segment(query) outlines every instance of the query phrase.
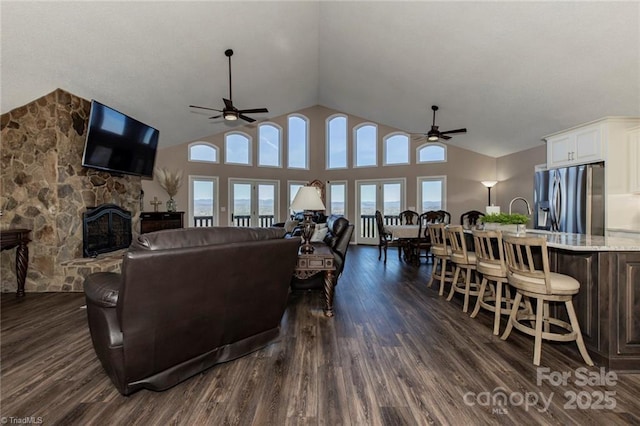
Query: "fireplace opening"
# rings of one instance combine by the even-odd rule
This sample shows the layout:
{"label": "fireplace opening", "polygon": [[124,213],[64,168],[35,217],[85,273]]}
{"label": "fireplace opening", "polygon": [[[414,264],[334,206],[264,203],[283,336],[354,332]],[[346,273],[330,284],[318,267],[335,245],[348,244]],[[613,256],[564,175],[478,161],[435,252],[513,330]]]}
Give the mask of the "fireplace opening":
{"label": "fireplace opening", "polygon": [[83,257],[94,257],[99,254],[106,253],[129,247],[132,240],[132,227],[131,212],[125,210],[114,204],[104,204],[97,207],[88,209],[83,215]]}

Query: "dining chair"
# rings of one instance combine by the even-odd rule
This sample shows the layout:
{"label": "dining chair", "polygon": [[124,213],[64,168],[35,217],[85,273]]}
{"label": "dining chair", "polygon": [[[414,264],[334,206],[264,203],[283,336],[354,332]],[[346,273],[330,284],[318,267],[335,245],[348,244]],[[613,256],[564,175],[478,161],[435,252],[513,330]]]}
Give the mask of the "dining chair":
{"label": "dining chair", "polygon": [[[505,234],[503,237],[508,274],[508,283],[517,290],[507,326],[501,338],[506,341],[513,327],[526,334],[534,336],[534,348],[533,365],[540,366],[542,340],[561,341],[575,341],[585,363],[590,366],[594,365],[586,348],[572,301],[573,296],[579,292],[580,282],[568,275],[557,273],[550,271],[547,243],[544,237],[513,236]],[[569,323],[559,318],[550,317],[549,303],[563,303],[568,315]],[[528,297],[536,301],[535,315],[532,310],[525,312],[519,311],[519,304],[523,297]],[[567,333],[551,332],[551,325],[564,329]],[[533,321],[533,325],[528,325],[523,321]],[[538,252],[542,258],[535,259]]]}
{"label": "dining chair", "polygon": [[405,210],[401,212],[400,212],[398,216],[399,216],[400,224],[403,225],[410,225],[417,224],[417,221],[419,217],[419,213],[416,212],[412,210]]}
{"label": "dining chair", "polygon": [[[410,241],[412,255],[412,259],[416,264],[420,264],[420,258],[425,257],[428,261],[431,246],[429,233],[428,230],[428,225],[433,223],[434,217],[428,212],[419,215],[418,222],[419,227],[417,237]],[[424,256],[420,254],[424,252]]]}
{"label": "dining chair", "polygon": [[440,214],[442,219],[441,220],[442,222],[448,225],[451,224],[451,215],[448,211],[442,210],[440,210],[436,211]]}
{"label": "dining chair", "polygon": [[[446,230],[448,240],[451,247],[451,260],[455,265],[455,269],[451,288],[447,300],[450,301],[453,297],[455,293],[461,293],[464,297],[463,308],[463,312],[467,312],[469,304],[470,296],[478,296],[479,292],[479,286],[477,282],[476,265],[476,257],[475,252],[467,251],[467,245],[463,229],[461,225],[449,225]],[[462,272],[465,278],[463,283],[459,278]],[[472,275],[474,278],[472,282]]]}
{"label": "dining chair", "polygon": [[440,284],[439,289],[439,295],[443,297],[445,282],[453,282],[453,272],[450,261],[451,251],[451,247],[447,244],[445,224],[440,223],[438,224],[429,224],[427,228],[429,233],[431,245],[431,252],[434,257],[434,262],[430,279],[427,285],[430,288],[435,280],[438,280]]}
{"label": "dining chair", "polygon": [[466,229],[474,229],[479,223],[480,218],[484,217],[485,214],[477,210],[471,210],[462,214],[460,218],[460,224]]}
{"label": "dining chair", "polygon": [[398,254],[399,260],[401,257],[401,249],[400,245],[398,241],[393,239],[391,234],[385,230],[383,217],[380,211],[378,209],[375,213],[375,217],[378,236],[379,238],[379,242],[378,246],[379,252],[378,260],[380,260],[384,250],[384,262],[386,265],[387,257],[387,248],[390,246],[398,247]]}
{"label": "dining chair", "polygon": [[[400,225],[418,225],[419,214],[415,211],[411,210],[404,210],[398,214]],[[398,238],[399,252],[404,252],[406,261],[411,262],[413,261],[413,255],[411,243],[412,238]]]}

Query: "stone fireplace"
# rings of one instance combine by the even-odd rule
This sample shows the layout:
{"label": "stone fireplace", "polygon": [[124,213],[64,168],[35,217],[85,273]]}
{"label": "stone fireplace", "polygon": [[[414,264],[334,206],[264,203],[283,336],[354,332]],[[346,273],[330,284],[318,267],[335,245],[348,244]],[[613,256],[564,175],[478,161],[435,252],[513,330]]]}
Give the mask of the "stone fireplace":
{"label": "stone fireplace", "polygon": [[[141,178],[133,176],[114,176],[108,173],[85,168],[81,166],[90,102],[59,89],[28,104],[1,115],[0,162],[0,227],[32,229],[29,247],[29,265],[25,288],[27,292],[48,291],[82,291],[83,276],[98,270],[118,271],[122,253],[99,255],[99,258],[108,257],[100,264],[96,264],[96,259],[83,259],[83,214],[91,207],[103,204],[114,204],[131,213],[133,237],[137,233],[140,209]],[[16,284],[14,252],[2,251],[0,255],[1,287],[2,292],[15,292]]]}

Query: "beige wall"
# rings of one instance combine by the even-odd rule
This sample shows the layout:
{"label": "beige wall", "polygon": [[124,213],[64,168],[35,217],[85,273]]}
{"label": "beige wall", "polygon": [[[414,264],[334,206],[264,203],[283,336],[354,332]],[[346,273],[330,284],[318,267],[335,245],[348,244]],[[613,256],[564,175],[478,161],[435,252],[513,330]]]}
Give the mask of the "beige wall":
{"label": "beige wall", "polygon": [[[516,153],[498,158],[497,161],[497,179],[499,182],[492,190],[492,199],[496,200],[495,203],[500,206],[502,212],[508,212],[508,207],[511,200],[516,197],[525,197],[530,204],[533,211],[534,207],[533,202],[534,181],[535,165],[546,164],[546,146],[541,141],[541,146]],[[518,201],[513,204],[513,212],[526,214],[526,208],[523,202]],[[530,222],[528,226],[532,227],[534,223]],[[494,199],[494,191],[496,194]]]}
{"label": "beige wall", "polygon": [[[452,222],[458,223],[460,214],[471,209],[485,210],[487,191],[480,181],[497,178],[497,159],[456,147],[454,138],[448,145],[448,159],[446,163],[423,165],[415,164],[415,149],[422,141],[410,140],[411,165],[405,166],[392,166],[338,170],[325,170],[325,122],[328,117],[339,112],[320,106],[316,106],[295,112],[310,118],[310,170],[297,170],[225,165],[188,162],[187,146],[192,141],[159,150],[156,162],[156,166],[183,170],[185,177],[183,186],[177,196],[178,210],[185,211],[188,205],[188,175],[215,176],[219,178],[219,205],[227,208],[226,213],[219,212],[220,225],[228,225],[228,178],[276,179],[280,181],[281,200],[280,207],[280,220],[284,220],[288,210],[287,193],[287,181],[309,181],[317,179],[326,181],[348,180],[347,195],[347,216],[351,221],[355,217],[355,180],[367,179],[406,178],[406,206],[417,206],[417,177],[447,175],[447,209],[452,215]],[[164,202],[169,198],[156,181],[143,181],[146,210],[152,210],[149,201],[156,197]],[[400,130],[378,124],[378,164],[382,164],[382,139],[386,134]],[[348,143],[352,148],[352,128],[368,120],[348,114]],[[199,139],[216,145],[223,160],[223,133]],[[287,114],[269,120],[283,128],[283,145],[287,139]],[[254,147],[257,134],[257,125],[229,128],[242,131],[253,137]],[[530,181],[526,189],[532,190],[533,173],[532,165],[529,169]],[[252,164],[257,164],[257,153],[254,148]],[[350,148],[348,161],[352,164],[352,149]],[[471,133],[459,137],[473,137]],[[159,210],[165,210],[164,203]],[[519,165],[528,157],[524,156]],[[517,166],[516,171],[522,172]],[[518,190],[519,196],[523,190]],[[286,165],[286,156],[283,161]]]}

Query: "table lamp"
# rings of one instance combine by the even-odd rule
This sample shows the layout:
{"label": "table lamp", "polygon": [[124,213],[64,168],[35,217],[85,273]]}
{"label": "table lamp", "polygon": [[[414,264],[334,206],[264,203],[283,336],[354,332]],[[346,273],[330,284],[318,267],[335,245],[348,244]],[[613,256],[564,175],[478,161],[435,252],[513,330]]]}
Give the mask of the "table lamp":
{"label": "table lamp", "polygon": [[311,186],[300,187],[293,200],[290,208],[294,211],[304,211],[303,230],[302,229],[303,244],[301,247],[301,253],[313,253],[314,249],[310,242],[312,236],[315,228],[315,223],[312,221],[313,211],[325,210],[325,207],[316,188]]}

